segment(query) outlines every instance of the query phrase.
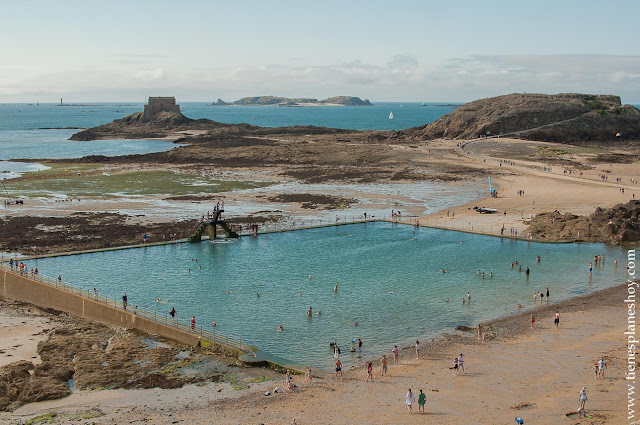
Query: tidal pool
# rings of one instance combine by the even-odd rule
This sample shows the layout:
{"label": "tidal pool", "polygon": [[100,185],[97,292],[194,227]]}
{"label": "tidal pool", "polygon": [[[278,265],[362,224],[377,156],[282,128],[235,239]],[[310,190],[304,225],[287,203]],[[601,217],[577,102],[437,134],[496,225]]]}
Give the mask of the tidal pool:
{"label": "tidal pool", "polygon": [[[37,266],[41,274],[51,277],[61,274],[66,283],[88,290],[96,287],[100,295],[118,299],[126,292],[130,304],[156,311],[163,319],[174,306],[181,321],[196,315],[197,325],[210,329],[212,320],[217,321],[217,330],[265,351],[305,364],[330,369],[334,362],[328,343],[336,340],[342,349],[341,361],[347,366],[390,351],[393,345],[406,346],[454,329],[458,325],[475,326],[478,322],[514,313],[519,302],[527,309],[534,307],[533,292],[550,290],[552,303],[613,285],[625,279],[624,251],[600,244],[546,244],[380,222],[365,223],[245,237],[236,240],[181,244],[49,258],[30,261],[29,267]],[[587,265],[596,254],[605,255],[605,265],[596,267],[590,277]],[[363,357],[347,352],[353,338],[363,340]],[[515,259],[523,266],[523,272],[509,266]],[[472,296],[471,304],[461,304],[468,291]],[[311,318],[306,315],[310,305],[314,309]],[[527,278],[524,271],[528,265],[532,273]],[[285,331],[277,330],[281,323]],[[620,264],[614,267],[616,257]]]}

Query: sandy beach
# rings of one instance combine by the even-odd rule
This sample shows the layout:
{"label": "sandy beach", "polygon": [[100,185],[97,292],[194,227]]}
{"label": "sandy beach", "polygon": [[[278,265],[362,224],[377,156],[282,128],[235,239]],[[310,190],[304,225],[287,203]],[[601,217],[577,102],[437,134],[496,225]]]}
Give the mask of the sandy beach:
{"label": "sandy beach", "polygon": [[[626,284],[615,287],[563,302],[542,306],[534,311],[537,320],[534,329],[530,329],[528,313],[514,315],[485,324],[487,338],[485,343],[478,342],[474,331],[453,333],[423,344],[419,361],[412,347],[401,350],[399,366],[391,364],[391,350],[388,374],[382,378],[379,358],[374,358],[374,382],[365,382],[366,372],[362,369],[346,371],[342,380],[315,378],[312,383],[304,383],[302,377],[294,377],[295,390],[266,396],[263,392],[284,387],[284,380],[275,379],[253,384],[247,389],[238,391],[224,385],[214,383],[171,390],[107,390],[95,392],[76,392],[68,398],[29,404],[9,413],[0,413],[0,419],[10,424],[18,424],[27,419],[53,413],[61,423],[71,423],[81,412],[97,408],[101,415],[90,420],[95,424],[144,422],[162,424],[179,423],[202,424],[214,423],[229,424],[245,423],[284,424],[295,418],[297,424],[334,423],[340,421],[377,424],[413,423],[463,424],[510,423],[520,416],[526,423],[547,424],[622,424],[626,416],[625,406],[626,386],[625,379],[626,345],[621,333],[624,329],[625,311],[622,302],[626,295]],[[403,401],[409,387],[416,395],[421,388],[426,395],[426,413],[417,413],[417,403],[410,415]],[[578,419],[576,415],[565,416],[577,409],[579,391],[584,385],[588,389],[587,418]],[[461,353],[465,356],[465,373],[454,377],[450,368],[453,358]],[[594,365],[602,357],[608,363],[604,379],[595,379]],[[556,310],[560,312],[560,325],[557,330],[552,321]]]}

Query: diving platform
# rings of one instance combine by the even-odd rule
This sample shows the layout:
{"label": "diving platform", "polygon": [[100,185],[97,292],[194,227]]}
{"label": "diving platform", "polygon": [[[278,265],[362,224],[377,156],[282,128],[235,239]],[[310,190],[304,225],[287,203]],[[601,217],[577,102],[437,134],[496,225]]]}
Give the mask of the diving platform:
{"label": "diving platform", "polygon": [[223,209],[213,210],[213,216],[209,219],[202,221],[188,239],[189,242],[201,242],[202,238],[202,234],[206,229],[208,232],[210,240],[215,240],[217,233],[217,227],[220,226],[224,232],[226,238],[237,238],[238,236],[237,232],[230,228],[227,222],[221,219],[220,214],[225,211]]}

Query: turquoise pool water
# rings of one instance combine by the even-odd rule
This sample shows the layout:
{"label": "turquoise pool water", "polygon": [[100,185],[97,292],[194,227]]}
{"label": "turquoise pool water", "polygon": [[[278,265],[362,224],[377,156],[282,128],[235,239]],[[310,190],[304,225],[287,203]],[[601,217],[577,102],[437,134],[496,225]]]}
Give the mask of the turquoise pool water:
{"label": "turquoise pool water", "polygon": [[[118,299],[126,292],[131,306],[138,305],[165,316],[173,306],[182,320],[195,314],[198,324],[210,325],[212,320],[217,321],[217,331],[227,333],[261,349],[298,362],[329,369],[334,363],[328,342],[337,341],[343,350],[342,360],[347,366],[390,350],[394,344],[405,346],[453,329],[459,325],[474,326],[480,321],[514,313],[519,301],[526,309],[534,307],[533,293],[550,287],[551,303],[623,282],[625,277],[624,254],[619,248],[596,244],[543,244],[449,231],[383,223],[367,223],[247,237],[237,240],[163,246],[60,257],[31,261],[30,267],[37,265],[41,274],[51,277],[61,274],[66,282],[87,290],[97,287],[100,295]],[[348,352],[349,341],[360,337],[364,343],[362,358]],[[605,266],[596,267],[589,278],[588,264],[596,254],[606,255]],[[460,303],[468,291],[472,294],[472,305]],[[522,272],[509,266],[516,259],[524,267]],[[310,318],[305,314],[311,305],[315,314]],[[524,271],[528,265],[532,272],[527,280]],[[621,264],[614,269],[615,257]],[[486,272],[484,280],[477,270]],[[284,332],[276,331],[282,323]]]}

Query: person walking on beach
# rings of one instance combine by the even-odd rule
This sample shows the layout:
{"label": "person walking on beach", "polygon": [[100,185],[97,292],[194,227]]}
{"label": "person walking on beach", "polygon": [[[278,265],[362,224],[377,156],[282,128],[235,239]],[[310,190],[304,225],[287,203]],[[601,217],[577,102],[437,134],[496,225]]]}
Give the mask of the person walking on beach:
{"label": "person walking on beach", "polygon": [[194,331],[195,331],[196,323],[195,315],[192,315],[192,318],[190,320],[191,330]]}
{"label": "person walking on beach", "polygon": [[337,380],[338,376],[339,375],[342,380],[343,375],[342,370],[342,365],[339,359],[336,358],[335,365],[335,375]]}
{"label": "person walking on beach", "polygon": [[533,314],[531,314],[530,319],[531,329],[534,329],[535,318]]}
{"label": "person walking on beach", "polygon": [[461,353],[458,357],[458,372],[460,373],[464,373],[464,365],[463,354]]}
{"label": "person walking on beach", "polygon": [[122,298],[123,309],[126,310],[128,302],[128,298],[126,293],[125,293]]}
{"label": "person walking on beach", "polygon": [[387,370],[387,360],[386,355],[383,355],[382,359],[381,360],[381,376],[386,376]]}
{"label": "person walking on beach", "polygon": [[558,330],[560,320],[558,311],[555,312],[554,323],[555,325]]}
{"label": "person walking on beach", "polygon": [[398,363],[399,351],[397,346],[396,344],[392,350],[394,365],[397,365]]}
{"label": "person walking on beach", "polygon": [[598,376],[602,378],[604,378],[604,374],[606,367],[606,363],[603,357],[597,362],[598,366]]}
{"label": "person walking on beach", "polygon": [[372,383],[373,382],[372,367],[373,369],[372,362],[370,361],[367,366],[367,377],[366,381],[367,383],[370,379]]}
{"label": "person walking on beach", "polygon": [[587,400],[586,387],[582,387],[582,388],[579,394],[579,407],[577,410],[578,413],[582,413],[586,418],[585,408],[585,404]]}
{"label": "person walking on beach", "polygon": [[419,360],[420,346],[420,344],[418,340],[417,340],[415,345],[416,355],[417,360]]}
{"label": "person walking on beach", "polygon": [[458,373],[458,357],[454,357],[452,369],[453,369],[453,376],[455,377]]}
{"label": "person walking on beach", "polygon": [[406,395],[405,403],[406,403],[409,413],[413,412],[412,411],[412,405],[414,401],[415,398],[413,393],[412,392],[410,388],[408,392]]}
{"label": "person walking on beach", "polygon": [[423,392],[421,388],[419,391],[420,391],[418,398],[418,402],[419,408],[418,406],[419,412],[425,413],[424,412],[424,408],[426,400],[426,396]]}

